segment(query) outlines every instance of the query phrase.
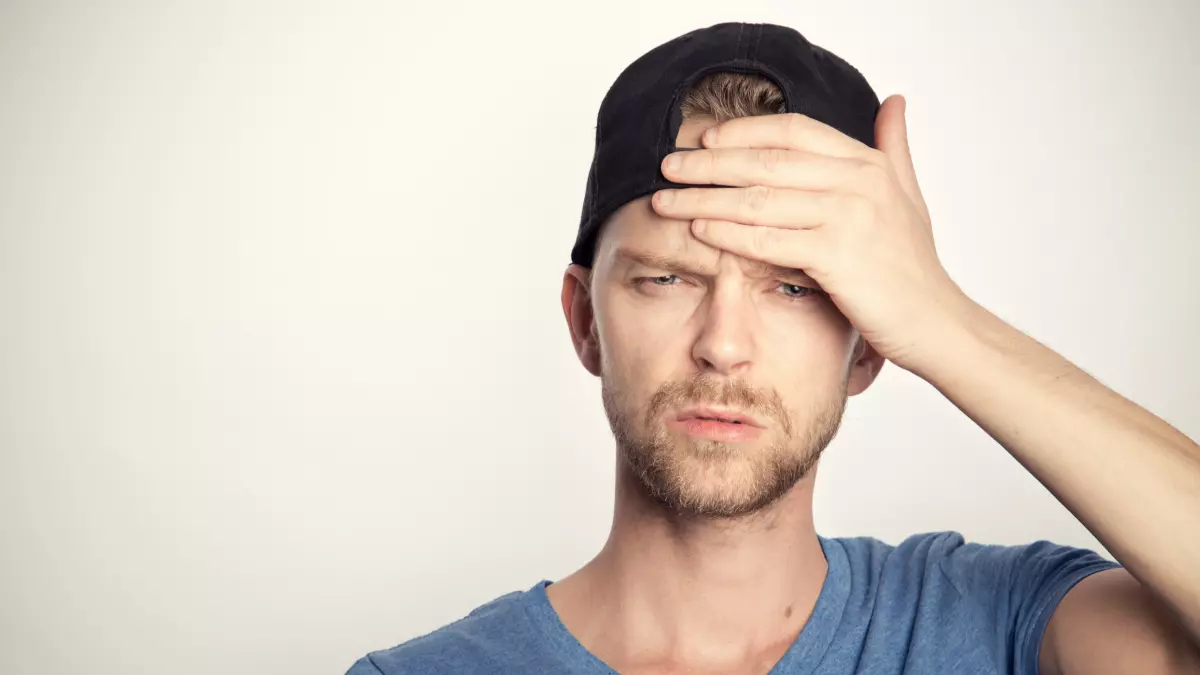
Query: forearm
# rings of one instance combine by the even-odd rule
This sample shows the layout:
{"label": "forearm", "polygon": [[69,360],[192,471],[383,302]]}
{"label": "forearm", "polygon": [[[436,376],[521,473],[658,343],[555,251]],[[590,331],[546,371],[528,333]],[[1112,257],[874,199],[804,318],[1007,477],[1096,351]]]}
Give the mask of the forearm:
{"label": "forearm", "polygon": [[959,311],[936,331],[926,355],[905,366],[934,386],[1014,456],[1067,507],[1132,574],[1176,611],[1195,641],[1200,645],[1200,447],[1161,419],[1110,390],[1065,359],[965,298]]}

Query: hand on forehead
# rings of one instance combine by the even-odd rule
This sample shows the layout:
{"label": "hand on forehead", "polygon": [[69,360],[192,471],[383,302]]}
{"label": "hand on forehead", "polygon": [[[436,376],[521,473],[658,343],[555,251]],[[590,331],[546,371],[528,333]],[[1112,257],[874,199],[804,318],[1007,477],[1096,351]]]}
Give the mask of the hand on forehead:
{"label": "hand on forehead", "polygon": [[635,266],[651,269],[666,274],[688,274],[700,277],[713,277],[723,274],[738,273],[753,278],[769,277],[816,284],[811,278],[801,270],[786,268],[745,257],[713,246],[695,237],[690,228],[691,220],[678,220],[665,218],[654,212],[647,197],[631,202],[617,212],[605,229],[596,262],[619,274]]}

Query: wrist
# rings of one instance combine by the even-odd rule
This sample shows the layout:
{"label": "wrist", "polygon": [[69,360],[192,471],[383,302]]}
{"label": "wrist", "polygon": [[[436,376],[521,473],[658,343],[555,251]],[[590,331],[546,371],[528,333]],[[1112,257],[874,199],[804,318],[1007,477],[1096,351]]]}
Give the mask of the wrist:
{"label": "wrist", "polygon": [[978,352],[984,341],[982,336],[992,329],[987,326],[1000,320],[954,285],[934,306],[925,319],[918,338],[907,356],[896,364],[928,381],[949,368],[951,372],[979,357]]}

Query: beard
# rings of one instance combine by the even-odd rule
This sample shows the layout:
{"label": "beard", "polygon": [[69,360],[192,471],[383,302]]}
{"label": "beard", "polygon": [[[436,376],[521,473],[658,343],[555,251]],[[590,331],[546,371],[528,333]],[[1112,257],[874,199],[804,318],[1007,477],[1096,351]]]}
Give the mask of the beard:
{"label": "beard", "polygon": [[[846,381],[825,400],[815,402],[808,415],[793,416],[774,389],[753,388],[743,382],[701,374],[685,382],[668,382],[659,387],[642,410],[637,410],[607,374],[601,378],[603,403],[622,461],[631,469],[652,499],[680,514],[712,518],[738,518],[760,512],[783,497],[811,471],[839,429],[847,399]],[[662,421],[664,411],[705,404],[737,407],[768,422],[772,436],[759,447],[671,434]]]}

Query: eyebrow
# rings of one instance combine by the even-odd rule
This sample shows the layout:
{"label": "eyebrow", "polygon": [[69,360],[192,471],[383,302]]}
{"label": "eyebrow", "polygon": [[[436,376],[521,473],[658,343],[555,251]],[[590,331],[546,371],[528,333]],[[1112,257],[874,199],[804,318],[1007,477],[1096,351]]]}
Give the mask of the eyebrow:
{"label": "eyebrow", "polygon": [[[702,266],[685,260],[648,252],[638,251],[622,247],[617,250],[616,257],[621,260],[677,274],[711,277],[715,272],[703,270]],[[789,268],[755,260],[747,260],[751,275],[757,276],[782,278],[791,281],[800,281],[817,284],[804,270]]]}
{"label": "eyebrow", "polygon": [[674,273],[679,273],[704,276],[711,276],[711,272],[704,271],[700,265],[684,260],[647,252],[643,252],[625,248],[619,248],[616,257],[623,261]]}

